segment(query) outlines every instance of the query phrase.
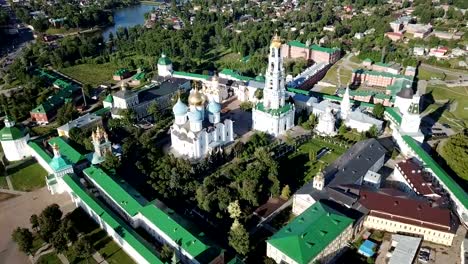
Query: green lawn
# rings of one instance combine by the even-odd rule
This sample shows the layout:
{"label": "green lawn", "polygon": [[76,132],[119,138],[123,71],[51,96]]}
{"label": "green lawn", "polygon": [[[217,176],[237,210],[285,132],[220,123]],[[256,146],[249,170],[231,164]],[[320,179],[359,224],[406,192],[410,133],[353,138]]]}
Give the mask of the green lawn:
{"label": "green lawn", "polygon": [[110,241],[106,243],[104,247],[99,250],[99,253],[105,258],[108,263],[113,264],[136,264],[113,240],[110,240]]}
{"label": "green lawn", "polygon": [[425,68],[420,67],[418,71],[418,79],[421,80],[430,80],[436,78],[441,80],[445,80],[446,76],[443,72],[435,71],[430,71],[423,69]]}
{"label": "green lawn", "polygon": [[37,162],[32,164],[25,167],[19,169],[10,175],[10,179],[15,190],[24,191],[31,191],[45,186],[45,176],[47,176],[47,173]]}
{"label": "green lawn", "polygon": [[82,64],[73,66],[66,68],[60,69],[60,73],[61,72],[73,78],[78,80],[83,83],[88,83],[93,86],[97,86],[104,83],[112,82],[112,77],[114,72],[119,68],[116,64],[112,63],[105,63],[103,64]]}
{"label": "green lawn", "polygon": [[58,126],[59,125],[55,122],[45,125],[39,125],[32,128],[32,132],[36,133],[34,134],[40,136],[48,134],[55,131]]}
{"label": "green lawn", "polygon": [[428,113],[434,111],[434,110],[443,106],[445,102],[450,101],[450,106],[443,113],[439,121],[448,123],[453,124],[460,129],[466,127],[468,122],[468,87],[454,87],[450,88],[446,86],[440,85],[429,85],[426,90],[426,92],[431,94],[433,98],[436,102],[427,108],[424,113]]}
{"label": "green lawn", "polygon": [[55,252],[52,252],[41,256],[36,263],[37,264],[63,264],[57,256]]}
{"label": "green lawn", "polygon": [[335,87],[324,87],[322,88],[321,88],[320,92],[328,94],[334,95],[337,88]]}
{"label": "green lawn", "polygon": [[[104,230],[103,230],[81,209],[75,209],[72,213],[72,218],[78,220],[77,225],[77,229],[82,233],[87,235],[93,243],[93,248],[100,253],[103,257],[109,263],[114,263],[133,264],[135,263],[107,234]],[[70,252],[68,256],[70,260],[73,260],[73,263],[86,263],[83,259],[76,259],[73,252]],[[96,263],[93,258],[94,263],[90,261],[90,264]]]}
{"label": "green lawn", "polygon": [[[327,142],[328,139],[323,139],[315,138],[299,146],[298,151],[291,154],[286,158],[281,161],[280,166],[283,175],[286,175],[290,184],[297,188],[308,182],[316,175],[320,168],[324,169],[326,167],[334,161],[346,151],[346,147],[338,144],[338,139],[329,139],[331,142]],[[332,151],[330,151],[319,159],[312,161],[309,158],[309,153],[312,151],[317,154],[323,148],[328,148]]]}
{"label": "green lawn", "polygon": [[74,28],[66,30],[65,28],[56,28],[50,27],[52,28],[48,28],[45,33],[48,34],[52,35],[59,34],[65,34],[77,32],[81,30],[82,29],[76,28]]}
{"label": "green lawn", "polygon": [[[338,63],[334,65],[328,70],[326,74],[322,80],[329,83],[338,85],[338,73],[339,61]],[[343,86],[347,85],[351,78],[352,72],[352,71],[343,67],[341,67],[340,71],[340,75],[341,85]]]}

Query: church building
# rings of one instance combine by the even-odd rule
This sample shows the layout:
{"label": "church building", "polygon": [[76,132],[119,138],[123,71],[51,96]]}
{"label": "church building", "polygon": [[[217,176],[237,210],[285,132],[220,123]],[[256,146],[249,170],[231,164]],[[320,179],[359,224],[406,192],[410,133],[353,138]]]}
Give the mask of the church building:
{"label": "church building", "polygon": [[215,151],[220,151],[224,145],[228,144],[234,140],[233,121],[229,119],[222,120],[221,115],[221,104],[217,102],[212,98],[208,99],[208,97],[204,95],[197,89],[192,89],[188,100],[189,106],[183,103],[179,98],[177,102],[173,107],[173,112],[175,117],[175,121],[171,128],[171,143],[174,154],[196,160],[201,159],[206,157]]}
{"label": "church building", "polygon": [[17,161],[25,158],[30,156],[30,152],[28,146],[29,134],[19,128],[15,126],[15,123],[11,117],[6,116],[4,120],[5,126],[4,128],[0,130],[0,140],[4,154],[8,161]]}
{"label": "church building", "polygon": [[265,132],[276,137],[285,133],[294,126],[294,120],[295,108],[293,103],[286,102],[285,75],[285,71],[283,65],[283,58],[281,55],[281,39],[276,35],[271,42],[268,66],[265,76],[265,87],[263,91],[263,101],[256,104],[252,111],[253,129],[256,130]]}

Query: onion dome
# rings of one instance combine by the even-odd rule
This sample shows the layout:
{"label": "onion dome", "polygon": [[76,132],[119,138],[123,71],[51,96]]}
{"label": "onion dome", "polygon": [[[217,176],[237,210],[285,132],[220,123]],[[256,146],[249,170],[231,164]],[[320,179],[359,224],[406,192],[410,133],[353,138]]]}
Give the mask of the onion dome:
{"label": "onion dome", "polygon": [[202,121],[203,119],[203,115],[202,111],[196,109],[191,111],[188,114],[189,120],[192,122]]}
{"label": "onion dome", "polygon": [[196,89],[194,89],[194,91],[190,93],[190,94],[188,98],[189,105],[194,106],[201,106],[204,104],[205,100],[204,96]]}
{"label": "onion dome", "polygon": [[278,48],[278,50],[281,46],[282,45],[280,37],[276,34],[275,35],[272,40],[271,47]]}
{"label": "onion dome", "polygon": [[255,77],[255,81],[261,82],[265,82],[265,77],[261,74],[259,74],[259,75]]}
{"label": "onion dome", "polygon": [[174,115],[178,116],[182,116],[186,114],[188,109],[187,105],[184,104],[179,98],[176,103],[172,108]]}
{"label": "onion dome", "polygon": [[168,65],[172,64],[172,61],[163,53],[162,52],[160,59],[159,57],[158,64],[161,65]]}
{"label": "onion dome", "polygon": [[208,111],[211,113],[219,113],[221,110],[221,104],[218,103],[213,100],[208,104]]}

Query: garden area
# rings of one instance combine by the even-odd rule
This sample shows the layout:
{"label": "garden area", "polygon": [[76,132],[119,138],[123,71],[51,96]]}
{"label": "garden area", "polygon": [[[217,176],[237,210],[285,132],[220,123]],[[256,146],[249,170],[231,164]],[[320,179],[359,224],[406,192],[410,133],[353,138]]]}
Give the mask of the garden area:
{"label": "garden area", "polygon": [[72,264],[97,264],[97,261],[92,257],[95,252],[99,253],[108,263],[113,263],[134,264],[135,262],[108,236],[106,232],[99,227],[81,208],[76,209],[72,212],[62,217],[63,214],[58,205],[54,204],[44,209],[40,215],[32,215],[30,219],[32,230],[25,228],[16,228],[12,235],[14,241],[18,244],[20,251],[37,258],[37,263],[62,263],[58,257],[61,253]]}
{"label": "garden area", "polygon": [[88,83],[94,87],[99,85],[105,83],[113,82],[112,78],[114,73],[119,67],[114,63],[108,62],[110,63],[96,64],[89,64],[91,63],[75,65],[65,68],[59,70],[66,75],[71,77],[83,83]]}
{"label": "garden area", "polygon": [[297,151],[280,160],[280,174],[285,175],[294,176],[296,177],[289,177],[293,182],[289,183],[293,190],[298,188],[311,180],[317,174],[320,169],[324,169],[339,157],[346,151],[348,144],[344,142],[342,143],[335,138],[323,138],[317,137],[309,140],[298,147]]}
{"label": "garden area", "polygon": [[9,176],[11,180],[14,189],[20,191],[31,191],[45,186],[45,176],[47,176],[47,172],[36,162],[33,163],[28,162],[21,164],[14,168],[9,170],[10,175]]}

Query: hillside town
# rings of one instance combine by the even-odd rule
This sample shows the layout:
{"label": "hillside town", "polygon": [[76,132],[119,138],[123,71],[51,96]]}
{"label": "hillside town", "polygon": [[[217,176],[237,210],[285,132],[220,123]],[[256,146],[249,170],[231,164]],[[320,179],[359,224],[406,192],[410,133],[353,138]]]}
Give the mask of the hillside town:
{"label": "hillside town", "polygon": [[121,0],[91,1],[0,1],[0,37],[8,40],[0,45],[1,158],[0,193],[0,263],[194,263],[198,264],[271,263],[465,263],[468,255],[468,113],[468,24],[468,5],[463,1],[204,1],[140,2]]}

